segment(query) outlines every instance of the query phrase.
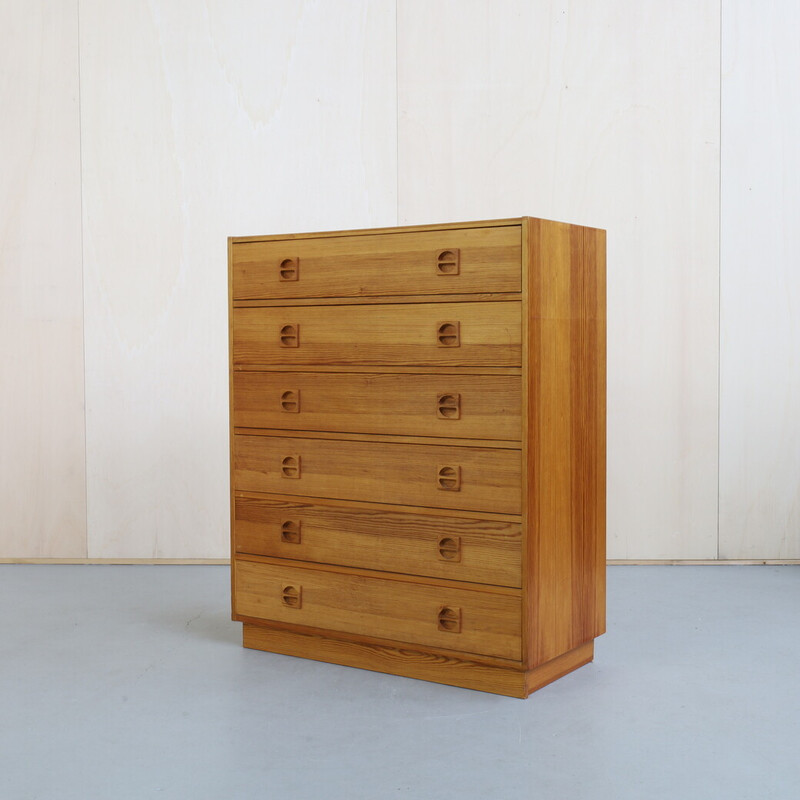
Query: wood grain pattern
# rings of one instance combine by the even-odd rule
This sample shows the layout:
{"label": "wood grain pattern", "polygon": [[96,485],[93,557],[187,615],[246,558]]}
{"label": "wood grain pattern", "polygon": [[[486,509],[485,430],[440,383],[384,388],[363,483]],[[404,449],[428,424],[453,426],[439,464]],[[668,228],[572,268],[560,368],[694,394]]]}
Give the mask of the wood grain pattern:
{"label": "wood grain pattern", "polygon": [[[519,218],[522,292],[513,300],[485,302],[437,295],[437,302],[353,303],[266,300],[231,301],[234,551],[234,618],[245,623],[247,645],[305,655],[311,643],[330,660],[379,668],[522,696],[592,659],[594,638],[605,629],[605,232],[531,218]],[[356,233],[356,246],[319,236],[307,252],[322,261],[362,249],[368,257],[354,268],[369,274],[376,249],[391,263],[391,244],[404,238],[401,230],[385,236]],[[304,238],[270,240],[258,253],[279,253],[288,240],[297,253],[283,262],[286,283],[296,284]],[[461,251],[444,254],[446,268],[459,270]],[[323,270],[325,292],[338,292],[332,272]],[[396,255],[401,267],[417,245],[412,241]],[[232,298],[241,277],[231,254]],[[395,655],[425,647],[423,659]]]}
{"label": "wood grain pattern", "polygon": [[[433,303],[398,305],[383,305],[256,308],[233,308],[234,363],[315,365],[320,364],[423,365],[520,366],[521,360],[520,305],[516,302],[498,303]],[[437,331],[442,322],[460,322],[460,346],[442,347],[437,340]],[[299,326],[299,342],[293,346],[281,346],[281,329],[287,325]]]}
{"label": "wood grain pattern", "polygon": [[[441,437],[473,437],[481,439],[506,439],[519,441],[521,429],[520,378],[509,376],[376,373],[240,372],[233,375],[234,392],[233,417],[235,426],[316,431],[379,433]],[[458,395],[460,408],[457,418],[438,411],[437,398],[443,394]],[[281,399],[286,390],[299,392],[299,409],[287,412]]]}
{"label": "wood grain pattern", "polygon": [[723,4],[722,153],[722,197],[720,306],[719,535],[717,557],[724,559],[800,559],[800,269],[800,238],[797,221],[800,214],[800,147],[800,108],[797,77],[800,66],[800,50],[796,44],[800,21],[800,5],[790,2],[758,4],[741,0],[725,0]]}
{"label": "wood grain pattern", "polygon": [[[609,553],[614,558],[714,558],[717,554],[720,128],[720,7],[726,22],[728,2],[635,3],[629,0],[572,3],[406,0],[398,4],[399,222],[408,224],[448,216],[461,219],[503,215],[525,208],[530,214],[597,226],[609,230],[609,355]],[[728,145],[741,141],[723,180],[723,198],[732,204],[734,194],[755,204],[732,224],[739,238],[730,251],[741,254],[742,271],[727,274],[741,288],[741,305],[721,334],[751,345],[760,370],[783,359],[762,359],[761,321],[740,325],[756,297],[763,297],[769,327],[777,297],[785,298],[785,289],[763,292],[756,267],[781,239],[775,225],[782,213],[794,220],[793,188],[782,179],[796,170],[794,154],[780,167],[777,154],[798,152],[784,123],[796,113],[796,47],[787,43],[797,30],[797,5],[731,1],[731,8],[748,8],[744,39],[774,23],[787,39],[763,43],[722,103],[723,120],[740,113],[746,135],[727,137]],[[768,407],[769,380],[754,384],[744,368],[735,397],[752,410],[747,394],[760,384]],[[775,465],[775,475],[792,475],[798,469],[796,457]],[[783,347],[797,328],[784,328],[766,347]],[[754,216],[764,219],[764,248],[750,229]],[[765,477],[764,520],[769,519],[773,482]],[[788,487],[778,505],[800,509]],[[758,167],[740,180],[736,172],[752,160]],[[771,474],[760,465],[747,473],[753,479]],[[740,521],[749,506],[743,503],[730,517]],[[772,266],[782,263],[777,250],[765,258]],[[793,241],[795,226],[787,221],[785,242]],[[764,122],[779,117],[783,120],[768,133]],[[751,530],[777,530],[773,525],[756,523]],[[762,104],[754,110],[746,97],[757,96]],[[793,454],[800,453],[800,438],[795,437]],[[758,447],[757,425],[751,447]]]}
{"label": "wood grain pattern", "polygon": [[236,562],[251,562],[281,567],[285,566],[300,570],[310,570],[316,572],[328,572],[360,578],[377,578],[404,584],[411,584],[426,587],[438,587],[444,589],[459,589],[467,591],[489,592],[493,594],[519,599],[521,595],[520,588],[497,585],[490,585],[404,573],[394,573],[363,568],[304,561],[247,554],[236,555]]}
{"label": "wood grain pattern", "polygon": [[243,643],[245,647],[419,679],[520,698],[593,660],[593,643],[589,643],[531,670],[512,669],[414,649],[392,647],[341,640],[317,634],[306,634],[246,623],[243,632]]}
{"label": "wood grain pattern", "polygon": [[[495,376],[508,375],[521,376],[521,370],[520,366],[510,367],[482,366],[484,367],[437,365],[434,373],[441,375],[491,375]],[[328,372],[340,373],[344,371],[348,373],[376,373],[376,367],[368,365],[353,365],[349,364],[345,367],[338,365],[329,365],[313,364],[314,373],[320,374]],[[276,367],[272,364],[252,364],[234,365],[233,372],[249,371],[253,372],[270,371],[275,371]],[[421,368],[417,366],[391,365],[390,372],[395,373],[417,374],[421,372]],[[280,372],[309,372],[309,365],[281,364],[279,368]]]}
{"label": "wood grain pattern", "polygon": [[[234,300],[232,304],[235,308],[282,306],[308,306],[341,305],[362,305],[366,298],[357,296],[353,297],[334,296],[317,298],[268,298]],[[436,301],[459,302],[511,302],[520,300],[520,291],[503,293],[497,292],[449,293],[436,296]],[[383,305],[430,302],[434,299],[424,295],[405,294],[381,296],[378,301]],[[379,298],[369,298],[370,302],[375,302]]]}
{"label": "wood grain pattern", "polygon": [[439,445],[446,445],[450,447],[470,447],[515,450],[521,450],[521,443],[517,441],[490,439],[451,438],[424,436],[412,436],[392,434],[350,433],[319,431],[308,431],[297,429],[288,430],[260,428],[237,428],[233,431],[237,434],[259,436],[291,436],[297,438],[346,440],[355,441],[385,443],[399,443]]}
{"label": "wood grain pattern", "polygon": [[528,533],[525,545],[523,586],[531,601],[525,608],[525,656],[529,667],[539,665],[603,633],[605,624],[605,232],[534,219],[527,222],[529,327],[526,343],[529,361],[526,391],[527,437],[525,452],[527,490],[525,522]]}
{"label": "wood grain pattern", "polygon": [[[235,552],[261,555],[459,580],[519,587],[521,582],[520,548],[521,544],[521,524],[517,522],[456,517],[435,516],[382,509],[370,509],[237,496],[235,500]],[[456,561],[442,558],[438,546],[443,537],[456,541],[460,546]],[[296,541],[282,537],[282,526],[288,522],[297,528]]]}
{"label": "wood grain pattern", "polygon": [[32,1],[23,3],[0,3],[0,262],[0,557],[86,557],[86,482],[84,392],[79,84],[77,7],[75,3]]}
{"label": "wood grain pattern", "polygon": [[229,510],[229,537],[231,602],[231,618],[235,619],[235,609],[236,561],[235,557],[236,549],[235,471],[235,463],[234,410],[235,406],[233,356],[233,322],[232,309],[233,287],[232,252],[232,243],[229,237],[227,244],[228,263],[227,278],[228,316],[227,322],[228,370],[228,471],[229,481],[228,486],[230,497]]}
{"label": "wood grain pattern", "polygon": [[[321,503],[327,506],[341,508],[351,508],[376,511],[397,511],[402,513],[409,510],[407,506],[386,503],[329,498],[314,498],[313,503]],[[481,519],[504,522],[519,522],[520,514],[508,514],[483,511],[461,510],[457,514],[458,518]],[[293,503],[299,502],[297,496],[272,492],[267,495],[263,493],[235,490],[232,497],[250,497],[255,498],[268,497],[272,499]],[[430,507],[424,509],[424,515],[449,518],[453,516],[452,509]]]}
{"label": "wood grain pattern", "polygon": [[[75,163],[83,158],[84,239],[90,555],[126,557],[225,556],[228,552],[226,392],[219,378],[226,366],[226,311],[222,246],[228,234],[264,228],[337,227],[358,218],[364,225],[386,224],[396,218],[394,121],[394,7],[358,0],[340,9],[329,3],[312,10],[303,4],[126,3],[80,0],[81,149],[75,144]],[[55,233],[70,213],[60,203],[29,231],[32,239],[49,237],[61,254],[70,246]],[[48,116],[61,113],[46,100],[41,106]],[[53,283],[44,294],[63,302]],[[29,89],[24,102],[33,109]],[[47,181],[58,173],[48,167]]]}
{"label": "wood grain pattern", "polygon": [[[234,299],[388,295],[414,292],[422,295],[465,292],[518,292],[520,288],[520,230],[518,226],[493,228],[473,228],[405,233],[251,242],[234,242],[232,261],[235,285]],[[454,274],[437,274],[437,254],[452,248],[460,250],[459,270]],[[282,278],[280,267],[286,260],[294,260],[289,281]]]}
{"label": "wood grain pattern", "polygon": [[569,651],[565,652],[554,658],[526,671],[525,676],[525,698],[531,693],[543,687],[574,670],[591,662],[594,655],[594,644],[593,640],[582,644]]}
{"label": "wood grain pattern", "polygon": [[[234,440],[235,462],[234,489],[258,492],[278,492],[298,496],[339,498],[467,510],[472,509],[514,514],[520,513],[521,495],[521,451],[494,449],[363,442],[344,439],[330,440],[283,437],[235,435]],[[436,476],[441,465],[461,466],[462,482],[460,491],[438,490]],[[282,477],[279,469],[282,457],[298,454],[302,461],[302,473],[300,479],[290,480]]]}
{"label": "wood grain pattern", "polygon": [[385,234],[408,233],[435,231],[446,232],[470,228],[489,228],[511,226],[520,226],[522,218],[518,216],[488,220],[467,220],[456,222],[413,225],[408,225],[336,230],[313,231],[259,235],[239,236],[229,237],[229,241],[233,244],[244,242],[261,242],[314,239],[329,239],[333,237],[343,237],[372,236],[376,234]]}
{"label": "wood grain pattern", "polygon": [[[520,657],[520,599],[487,591],[475,591],[340,574],[335,572],[242,561],[236,567],[235,611],[245,616],[352,633],[386,637],[423,645],[516,659]],[[437,628],[437,617],[442,607],[456,608],[462,611],[463,623],[459,633]],[[302,592],[302,603],[297,607],[286,606],[281,600],[288,585]]]}
{"label": "wood grain pattern", "polygon": [[[401,650],[411,647],[423,649],[431,655],[452,658],[464,659],[491,666],[495,666],[507,669],[522,669],[519,658],[513,659],[440,647],[431,644],[421,645],[412,645],[402,640],[392,639],[380,634],[357,634],[340,631],[333,632],[329,629],[302,625],[235,614],[233,619],[244,624],[250,624],[271,629],[300,633],[313,636],[332,637],[338,640],[372,646],[390,647]],[[295,561],[285,563],[296,566],[304,563]],[[390,573],[375,573],[375,575],[392,577]],[[255,557],[242,557],[252,561]],[[469,588],[470,584],[458,584]],[[320,565],[321,569],[326,565]]]}

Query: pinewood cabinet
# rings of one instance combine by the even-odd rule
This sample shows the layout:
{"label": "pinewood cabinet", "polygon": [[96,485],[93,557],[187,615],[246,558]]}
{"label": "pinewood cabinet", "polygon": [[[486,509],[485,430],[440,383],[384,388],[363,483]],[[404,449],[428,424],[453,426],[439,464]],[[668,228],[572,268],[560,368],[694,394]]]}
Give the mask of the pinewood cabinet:
{"label": "pinewood cabinet", "polygon": [[244,646],[520,697],[592,660],[594,640],[605,628],[605,232],[600,230],[526,217],[496,221],[229,239],[232,617],[244,623]]}

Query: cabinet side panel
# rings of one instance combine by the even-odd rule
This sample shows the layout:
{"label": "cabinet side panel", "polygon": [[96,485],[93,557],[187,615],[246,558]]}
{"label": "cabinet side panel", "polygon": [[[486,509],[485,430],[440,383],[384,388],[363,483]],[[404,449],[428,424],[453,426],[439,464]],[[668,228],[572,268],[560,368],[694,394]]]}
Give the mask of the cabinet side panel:
{"label": "cabinet side panel", "polygon": [[527,414],[528,434],[526,445],[527,487],[525,578],[526,599],[525,652],[529,668],[551,659],[604,632],[605,562],[605,291],[604,232],[540,220],[529,220],[527,285],[529,314],[527,343]]}
{"label": "cabinet side panel", "polygon": [[605,534],[606,512],[606,382],[605,231],[586,228],[572,228],[571,289],[571,374],[572,530],[573,561],[575,565],[573,591],[573,646],[605,632],[605,597],[606,557]]}

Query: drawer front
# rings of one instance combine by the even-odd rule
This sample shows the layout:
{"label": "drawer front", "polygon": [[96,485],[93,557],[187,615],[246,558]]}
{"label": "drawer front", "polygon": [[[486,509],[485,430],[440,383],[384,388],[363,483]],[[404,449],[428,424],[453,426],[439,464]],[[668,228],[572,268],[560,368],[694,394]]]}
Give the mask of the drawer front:
{"label": "drawer front", "polygon": [[521,514],[521,450],[316,439],[267,436],[235,435],[234,440],[234,488],[239,491],[262,492],[396,504],[516,514]]}
{"label": "drawer front", "polygon": [[510,440],[520,441],[521,436],[521,378],[507,375],[463,375],[273,372],[234,372],[234,426],[241,427],[346,432]]}
{"label": "drawer front", "polygon": [[232,249],[233,299],[298,298],[311,297],[506,292],[521,291],[521,228],[517,226],[335,237],[234,243]]}
{"label": "drawer front", "polygon": [[236,552],[418,575],[515,587],[521,586],[521,523],[328,506],[238,496],[235,500],[235,528],[234,539]]}
{"label": "drawer front", "polygon": [[233,364],[356,365],[492,366],[521,366],[521,304],[514,302],[423,303],[349,306],[343,305],[310,307],[294,306],[233,308]]}
{"label": "drawer front", "polygon": [[517,660],[521,658],[521,602],[517,596],[436,586],[310,569],[237,560],[234,572],[235,613],[243,616],[365,636],[373,636],[406,642]]}

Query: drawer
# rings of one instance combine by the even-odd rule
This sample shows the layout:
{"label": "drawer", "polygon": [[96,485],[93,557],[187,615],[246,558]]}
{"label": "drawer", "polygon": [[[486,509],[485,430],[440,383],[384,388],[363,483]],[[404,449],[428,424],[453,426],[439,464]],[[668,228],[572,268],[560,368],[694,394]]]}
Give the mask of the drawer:
{"label": "drawer", "polygon": [[407,513],[386,510],[303,503],[240,496],[235,498],[235,552],[482,583],[519,587],[521,583],[521,523],[515,522]]}
{"label": "drawer", "polygon": [[242,427],[510,440],[521,439],[521,380],[519,376],[438,374],[262,372],[241,371],[234,373],[234,426]]}
{"label": "drawer", "polygon": [[521,303],[514,302],[485,302],[309,306],[251,307],[233,309],[233,364],[339,365],[512,366],[521,366]]}
{"label": "drawer", "polygon": [[247,617],[365,636],[373,636],[410,643],[517,660],[521,658],[521,600],[513,595],[362,576],[331,571],[237,560],[234,572],[235,613]]}
{"label": "drawer", "polygon": [[238,434],[234,436],[234,489],[241,491],[277,493],[291,495],[516,514],[521,514],[521,450],[429,445]]}
{"label": "drawer", "polygon": [[506,292],[521,291],[521,229],[518,225],[469,229],[245,242],[233,242],[232,249],[233,299],[296,298],[311,297]]}

